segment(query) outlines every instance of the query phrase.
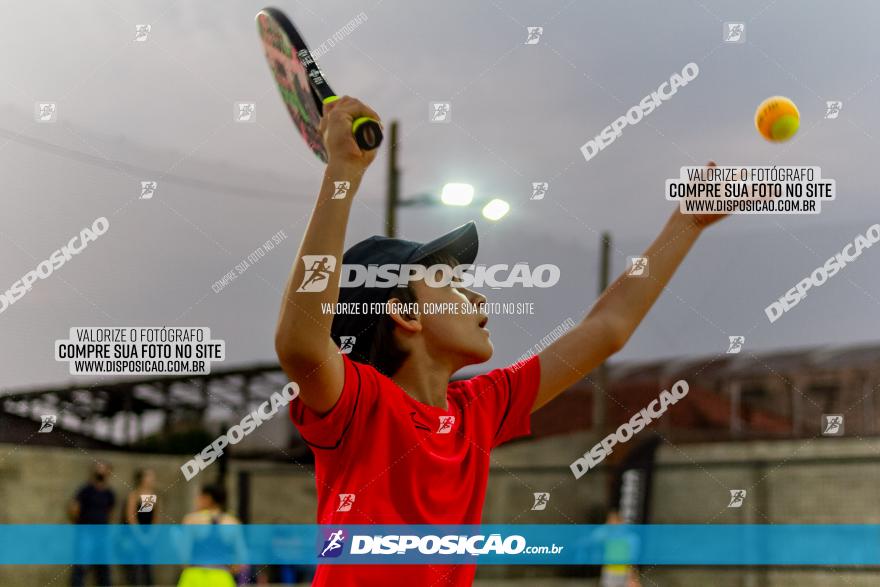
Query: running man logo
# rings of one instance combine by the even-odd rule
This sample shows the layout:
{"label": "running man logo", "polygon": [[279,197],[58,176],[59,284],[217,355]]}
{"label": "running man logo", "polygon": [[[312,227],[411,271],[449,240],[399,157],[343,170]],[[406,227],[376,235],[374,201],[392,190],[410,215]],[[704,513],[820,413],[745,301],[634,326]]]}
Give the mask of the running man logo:
{"label": "running man logo", "polygon": [[339,354],[345,355],[350,354],[354,347],[356,340],[356,336],[341,336],[340,339]]}
{"label": "running man logo", "polygon": [[455,416],[439,416],[439,426],[436,432],[439,434],[447,434],[451,432],[454,424],[455,424]]}
{"label": "running man logo", "polygon": [[344,512],[351,511],[353,504],[355,500],[355,494],[339,494],[340,503],[338,507],[337,512]]}
{"label": "running man logo", "polygon": [[536,511],[545,510],[548,502],[549,502],[549,493],[545,492],[533,492],[534,499],[534,503],[531,509],[532,511]]}
{"label": "running man logo", "polygon": [[48,123],[55,122],[57,119],[57,107],[55,103],[36,103],[35,116],[37,122]]}
{"label": "running man logo", "polygon": [[626,275],[637,277],[648,277],[648,258],[644,257],[630,257],[630,265]]}
{"label": "running man logo", "polygon": [[234,122],[249,123],[254,122],[256,117],[255,112],[255,103],[236,103]]}
{"label": "running man logo", "polygon": [[151,24],[137,24],[135,34],[135,42],[144,42],[148,40],[149,35],[151,31]]}
{"label": "running man logo", "polygon": [[319,555],[319,558],[323,558],[338,557],[343,551],[345,537],[341,529],[331,533],[325,541],[322,550]]}
{"label": "running man logo", "polygon": [[740,22],[726,22],[724,25],[723,41],[727,43],[743,43],[745,40],[745,24]]}
{"label": "running man logo", "polygon": [[55,425],[57,421],[57,415],[42,415],[41,418],[41,424],[38,433],[49,433],[53,430]]}
{"label": "running man logo", "polygon": [[451,104],[448,102],[432,102],[430,105],[430,122],[435,123],[448,123],[451,119]]}
{"label": "running man logo", "polygon": [[824,118],[827,119],[837,119],[842,108],[842,101],[826,101],[826,108]]}
{"label": "running man logo", "polygon": [[527,38],[524,44],[530,45],[534,45],[539,43],[541,36],[543,32],[543,27],[527,27]]}
{"label": "running man logo", "polygon": [[542,200],[545,196],[549,188],[549,182],[532,182],[532,193],[529,200]]}
{"label": "running man logo", "polygon": [[140,504],[138,509],[138,513],[145,513],[152,512],[156,503],[157,499],[157,495],[148,495],[144,494],[140,496]]}
{"label": "running man logo", "polygon": [[840,414],[823,414],[822,419],[822,436],[842,436],[844,433],[844,416]]}
{"label": "running man logo", "polygon": [[746,490],[730,490],[730,501],[727,507],[730,508],[739,508],[743,506],[744,500],[746,496]]}
{"label": "running man logo", "polygon": [[305,266],[305,276],[302,283],[297,290],[297,292],[320,292],[325,290],[329,281],[329,277],[336,267],[336,257],[329,255],[303,255],[302,260]]}
{"label": "running man logo", "polygon": [[729,346],[727,350],[727,354],[738,354],[742,349],[744,342],[744,336],[729,336]]}
{"label": "running man logo", "polygon": [[346,197],[347,193],[350,188],[350,181],[334,181],[335,191],[331,199],[343,199]]}
{"label": "running man logo", "polygon": [[145,200],[150,199],[154,196],[157,190],[158,186],[157,181],[141,181],[141,193],[139,199]]}

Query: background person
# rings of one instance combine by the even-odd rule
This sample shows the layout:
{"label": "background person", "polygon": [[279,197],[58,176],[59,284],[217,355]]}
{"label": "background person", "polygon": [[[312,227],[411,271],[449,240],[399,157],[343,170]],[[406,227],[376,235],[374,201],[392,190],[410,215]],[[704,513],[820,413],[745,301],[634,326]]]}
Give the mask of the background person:
{"label": "background person", "polygon": [[[632,564],[622,564],[623,561],[631,560],[635,557],[638,545],[638,538],[632,533],[606,531],[604,535],[604,552],[606,559],[613,561],[620,561],[616,564],[604,564],[601,569],[600,587],[641,587],[638,572]],[[605,523],[610,526],[618,526],[624,523],[617,510],[610,510]]]}
{"label": "background person", "polygon": [[[194,530],[185,534],[184,547],[184,559],[197,561],[216,560],[218,564],[205,564],[200,562],[183,570],[177,587],[236,587],[235,575],[239,570],[239,565],[232,562],[243,563],[245,554],[244,544],[240,533],[231,534],[206,528],[205,531]],[[183,518],[183,525],[206,525],[214,527],[225,525],[240,525],[240,521],[234,516],[225,512],[227,498],[225,488],[218,484],[210,484],[202,487],[198,497],[196,510]]]}
{"label": "background person", "polygon": [[[146,532],[142,533],[135,531],[142,526],[149,526],[157,522],[159,501],[144,503],[141,497],[155,495],[155,472],[151,469],[140,469],[135,472],[134,479],[134,489],[129,492],[123,506],[121,523],[131,525],[135,536],[141,539],[138,544],[131,545],[141,552],[148,551],[148,536]],[[130,585],[147,586],[153,586],[152,568],[149,564],[123,565],[127,580]]]}
{"label": "background person", "polygon": [[[115,504],[115,493],[108,487],[108,479],[112,468],[108,464],[96,461],[89,481],[78,490],[68,507],[68,516],[74,524],[90,525],[99,524],[109,524],[111,513]],[[84,587],[87,572],[90,568],[94,571],[97,587],[111,586],[111,571],[109,565],[73,565],[71,583],[72,587]],[[78,537],[76,548],[80,556],[88,556],[98,553],[108,545],[95,542],[88,533],[81,533]]]}

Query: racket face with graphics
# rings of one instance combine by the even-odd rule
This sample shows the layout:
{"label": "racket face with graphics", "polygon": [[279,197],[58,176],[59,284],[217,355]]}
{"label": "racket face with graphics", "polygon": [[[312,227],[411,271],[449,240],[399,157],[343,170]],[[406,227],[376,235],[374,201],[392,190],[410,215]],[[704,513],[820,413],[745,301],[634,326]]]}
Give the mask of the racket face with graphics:
{"label": "racket face with graphics", "polygon": [[[327,162],[327,153],[318,129],[323,112],[323,105],[338,99],[319,69],[302,37],[292,23],[279,9],[265,8],[258,13],[256,20],[267,61],[286,108],[307,145],[323,162]],[[381,143],[382,137],[381,128],[378,122],[365,116],[354,121],[352,131],[359,147],[364,150],[376,149]]]}

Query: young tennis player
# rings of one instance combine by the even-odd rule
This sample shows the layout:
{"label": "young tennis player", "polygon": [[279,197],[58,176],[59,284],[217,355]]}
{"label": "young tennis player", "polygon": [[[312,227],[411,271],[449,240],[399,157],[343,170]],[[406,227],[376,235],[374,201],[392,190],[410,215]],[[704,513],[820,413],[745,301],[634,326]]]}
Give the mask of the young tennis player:
{"label": "young tennis player", "polygon": [[[473,222],[425,244],[376,236],[356,244],[342,256],[347,223],[362,176],[376,153],[360,151],[352,136],[352,122],[363,115],[380,120],[374,111],[356,99],[345,97],[326,106],[321,130],[329,155],[323,182],[282,301],[275,343],[280,365],[301,390],[291,405],[291,419],[314,452],[318,501],[317,524],[480,524],[492,449],[507,441],[530,433],[530,415],[586,375],[624,345],[653,304],[704,227],[722,216],[685,216],[676,212],[643,256],[650,260],[650,278],[622,276],[607,289],[580,323],[540,353],[518,364],[450,384],[451,376],[465,366],[484,363],[492,354],[483,295],[454,283],[436,287],[446,273],[434,266],[435,273],[396,287],[340,287],[340,266],[471,264],[476,259],[478,240]],[[337,587],[431,587],[472,585],[475,565],[325,565],[319,565],[313,585]],[[327,313],[322,306],[339,302],[348,309],[386,307],[387,313]],[[456,307],[472,311],[429,313],[417,311],[431,303],[433,308]]]}

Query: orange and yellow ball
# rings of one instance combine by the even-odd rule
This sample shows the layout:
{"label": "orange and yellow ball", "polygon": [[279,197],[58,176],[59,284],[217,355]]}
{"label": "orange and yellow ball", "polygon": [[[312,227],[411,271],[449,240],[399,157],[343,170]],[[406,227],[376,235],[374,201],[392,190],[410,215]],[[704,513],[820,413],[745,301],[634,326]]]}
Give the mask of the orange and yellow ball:
{"label": "orange and yellow ball", "polygon": [[755,126],[765,139],[774,142],[782,142],[791,138],[797,131],[799,127],[799,112],[795,104],[788,98],[781,96],[773,96],[763,101],[758,107],[755,114]]}

